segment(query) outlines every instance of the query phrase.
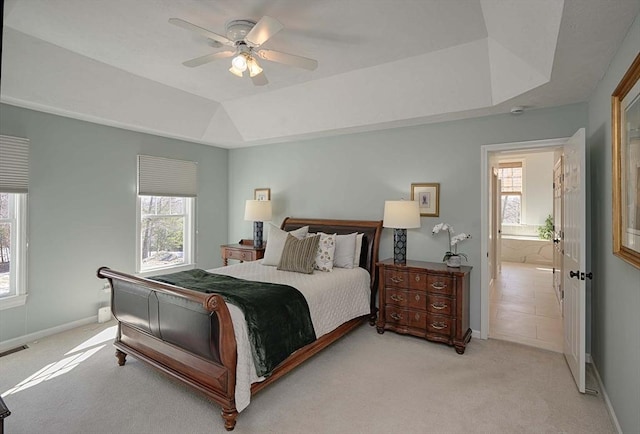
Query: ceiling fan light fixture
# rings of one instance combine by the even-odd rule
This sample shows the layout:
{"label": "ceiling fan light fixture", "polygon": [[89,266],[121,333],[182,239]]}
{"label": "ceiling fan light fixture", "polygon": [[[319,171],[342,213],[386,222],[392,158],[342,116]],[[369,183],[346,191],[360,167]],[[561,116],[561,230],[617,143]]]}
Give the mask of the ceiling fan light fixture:
{"label": "ceiling fan light fixture", "polygon": [[231,73],[237,76],[242,78],[243,76],[243,71],[238,69],[232,64],[231,68],[229,70]]}
{"label": "ceiling fan light fixture", "polygon": [[246,71],[247,67],[247,59],[245,53],[241,53],[232,59],[232,67],[241,72],[242,72]]}
{"label": "ceiling fan light fixture", "polygon": [[258,75],[263,72],[263,70],[259,65],[255,59],[256,58],[250,57],[249,57],[247,61],[247,66],[249,71],[250,77],[254,77]]}

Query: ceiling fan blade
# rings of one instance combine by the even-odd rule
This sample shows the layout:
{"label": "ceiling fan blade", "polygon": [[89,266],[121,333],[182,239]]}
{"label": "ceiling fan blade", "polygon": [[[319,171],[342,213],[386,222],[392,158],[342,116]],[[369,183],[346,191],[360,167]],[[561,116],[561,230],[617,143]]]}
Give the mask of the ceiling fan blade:
{"label": "ceiling fan blade", "polygon": [[268,16],[263,16],[255,25],[244,39],[255,47],[257,47],[263,44],[274,35],[284,28],[282,24],[277,20]]}
{"label": "ceiling fan blade", "polygon": [[294,55],[272,50],[267,50],[263,49],[257,51],[258,56],[263,59],[302,68],[309,70],[315,70],[319,64],[316,60],[300,56]]}
{"label": "ceiling fan blade", "polygon": [[264,72],[261,73],[251,78],[252,81],[255,86],[263,86],[269,83],[266,77]]}
{"label": "ceiling fan blade", "polygon": [[198,26],[178,18],[170,18],[168,22],[184,29],[192,31],[201,35],[219,42],[225,45],[231,46],[235,46],[234,42],[224,36],[220,35]]}
{"label": "ceiling fan blade", "polygon": [[232,57],[235,53],[235,51],[221,51],[192,59],[187,61],[183,62],[183,65],[189,67],[196,67],[210,62],[217,59],[224,58]]}

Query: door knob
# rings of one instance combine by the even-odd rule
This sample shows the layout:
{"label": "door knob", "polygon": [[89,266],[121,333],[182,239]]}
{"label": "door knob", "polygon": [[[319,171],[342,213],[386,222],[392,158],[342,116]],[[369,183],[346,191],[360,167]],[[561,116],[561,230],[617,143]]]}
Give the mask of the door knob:
{"label": "door knob", "polygon": [[574,271],[570,271],[570,278],[574,278],[574,277],[579,279],[579,270],[575,272]]}

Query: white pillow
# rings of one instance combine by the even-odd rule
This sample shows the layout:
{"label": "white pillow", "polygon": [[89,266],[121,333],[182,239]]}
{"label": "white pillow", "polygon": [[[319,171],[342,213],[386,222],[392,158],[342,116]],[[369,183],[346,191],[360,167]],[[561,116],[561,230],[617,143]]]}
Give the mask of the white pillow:
{"label": "white pillow", "polygon": [[288,233],[299,239],[304,239],[308,232],[309,227],[305,226],[290,232],[282,230],[269,222],[269,232],[264,257],[261,265],[276,266],[279,264],[287,237]]}
{"label": "white pillow", "polygon": [[354,268],[354,259],[357,233],[354,233],[346,235],[337,235],[334,263],[334,267],[351,269]]}
{"label": "white pillow", "polygon": [[353,266],[355,267],[359,267],[360,265],[360,258],[362,246],[363,238],[364,234],[360,233],[359,233],[356,238],[354,260]]}
{"label": "white pillow", "polygon": [[320,237],[314,267],[316,270],[328,272],[332,271],[334,264],[334,257],[336,246],[336,234],[325,234],[327,233],[319,233]]}

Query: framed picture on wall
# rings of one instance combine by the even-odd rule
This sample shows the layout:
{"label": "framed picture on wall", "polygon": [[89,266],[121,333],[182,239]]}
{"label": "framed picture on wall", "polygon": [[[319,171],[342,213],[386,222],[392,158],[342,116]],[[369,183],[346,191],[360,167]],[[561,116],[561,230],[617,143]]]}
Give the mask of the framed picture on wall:
{"label": "framed picture on wall", "polygon": [[640,269],[640,54],[638,54],[612,95],[612,148],[613,224],[613,253],[634,266]]}
{"label": "framed picture on wall", "polygon": [[270,200],[270,188],[258,188],[254,190],[254,200],[264,201],[266,200]]}
{"label": "framed picture on wall", "polygon": [[419,203],[420,215],[427,217],[439,217],[439,191],[440,183],[411,183],[411,200],[418,201]]}

